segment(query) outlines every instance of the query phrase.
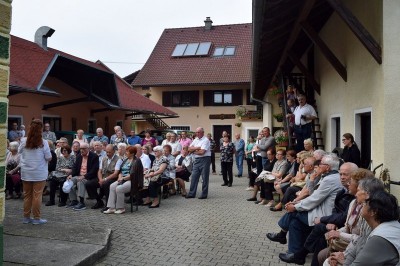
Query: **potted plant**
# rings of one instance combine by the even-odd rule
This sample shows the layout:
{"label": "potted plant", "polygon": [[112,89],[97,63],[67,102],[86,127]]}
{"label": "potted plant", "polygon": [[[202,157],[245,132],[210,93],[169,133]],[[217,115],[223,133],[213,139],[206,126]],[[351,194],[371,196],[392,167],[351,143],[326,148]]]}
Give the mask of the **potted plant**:
{"label": "potted plant", "polygon": [[283,113],[277,113],[279,114],[274,114],[273,116],[277,121],[278,122],[282,122],[283,121],[283,117],[284,117]]}
{"label": "potted plant", "polygon": [[270,91],[270,94],[277,97],[278,101],[279,100],[283,98],[283,94],[281,89],[277,87],[273,87]]}
{"label": "potted plant", "polygon": [[275,135],[275,140],[278,145],[284,147],[284,146],[288,146],[288,142],[289,140],[288,135],[286,131],[282,131],[280,132],[278,133],[280,134]]}
{"label": "potted plant", "polygon": [[238,123],[235,123],[236,128],[237,127],[241,127],[242,123],[240,122],[236,122]]}
{"label": "potted plant", "polygon": [[244,115],[245,117],[246,111],[246,109],[244,107],[240,107],[236,109],[236,114],[235,114],[238,119],[241,119]]}

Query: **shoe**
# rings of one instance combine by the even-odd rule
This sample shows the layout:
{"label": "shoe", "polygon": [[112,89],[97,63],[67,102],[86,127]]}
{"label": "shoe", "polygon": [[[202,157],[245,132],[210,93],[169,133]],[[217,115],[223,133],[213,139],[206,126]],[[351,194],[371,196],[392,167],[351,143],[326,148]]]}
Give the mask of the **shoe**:
{"label": "shoe", "polygon": [[243,176],[241,175],[235,175],[235,177],[241,178]]}
{"label": "shoe", "polygon": [[258,205],[265,205],[268,203],[264,200],[260,202],[259,201]]}
{"label": "shoe", "polygon": [[257,201],[257,198],[250,198],[248,199],[246,200],[248,201]]}
{"label": "shoe", "polygon": [[32,222],[33,225],[39,225],[47,223],[47,220],[45,219],[33,219]]}
{"label": "shoe", "polygon": [[202,196],[197,199],[207,199],[207,196]]}
{"label": "shoe", "polygon": [[149,208],[158,208],[159,206],[159,204],[155,205],[149,205]]}
{"label": "shoe", "polygon": [[279,234],[281,233],[267,233],[266,235],[268,239],[274,242],[279,242],[281,244],[286,244],[287,242],[286,236],[283,237]]}
{"label": "shoe", "polygon": [[105,207],[101,209],[102,214],[103,213],[109,209],[108,207]]}
{"label": "shoe", "polygon": [[92,209],[96,209],[103,208],[104,207],[104,203],[101,199],[100,201],[97,201],[95,205],[90,208]]}
{"label": "shoe", "polygon": [[125,213],[125,209],[119,209],[114,212],[116,214],[121,214]]}
{"label": "shoe", "polygon": [[223,184],[220,185],[222,186],[227,186],[228,184],[227,183],[223,183]]}
{"label": "shoe", "polygon": [[232,184],[228,184],[228,187],[232,187]]}
{"label": "shoe", "polygon": [[73,210],[80,211],[81,210],[85,210],[86,209],[86,205],[83,203],[79,203],[73,207]]}
{"label": "shoe", "polygon": [[116,212],[115,209],[108,208],[110,209],[103,211],[104,214],[112,214]]}
{"label": "shoe", "polygon": [[276,212],[277,211],[282,211],[282,207],[280,208],[275,208],[275,205],[274,207],[270,207],[270,211]]}
{"label": "shoe", "polygon": [[249,187],[244,190],[248,191],[254,191],[254,188],[253,187]]}
{"label": "shoe", "polygon": [[5,199],[8,200],[13,199],[14,198],[13,194],[8,194],[10,195],[7,195]]}
{"label": "shoe", "polygon": [[304,259],[299,258],[295,258],[294,254],[292,253],[280,253],[279,256],[280,260],[281,260],[287,263],[294,263],[300,265],[304,265],[305,263],[305,259],[303,258]]}
{"label": "shoe", "polygon": [[149,203],[143,203],[142,206],[148,206],[152,204],[152,202],[147,202]]}
{"label": "shoe", "polygon": [[79,202],[74,200],[70,202],[66,207],[67,208],[72,208],[76,206]]}
{"label": "shoe", "polygon": [[55,205],[55,202],[53,201],[49,201],[44,205],[47,206],[51,206]]}
{"label": "shoe", "polygon": [[22,222],[24,223],[22,224],[27,224],[32,223],[33,219],[24,217]]}
{"label": "shoe", "polygon": [[260,204],[258,203],[263,202],[258,200],[253,202],[256,204]]}
{"label": "shoe", "polygon": [[66,202],[60,202],[58,205],[58,207],[62,207],[66,206]]}
{"label": "shoe", "polygon": [[273,200],[269,201],[271,202],[268,202],[268,204],[266,204],[267,209],[268,207],[272,207],[273,203]]}
{"label": "shoe", "polygon": [[194,196],[192,196],[186,195],[185,198],[188,199],[194,198]]}

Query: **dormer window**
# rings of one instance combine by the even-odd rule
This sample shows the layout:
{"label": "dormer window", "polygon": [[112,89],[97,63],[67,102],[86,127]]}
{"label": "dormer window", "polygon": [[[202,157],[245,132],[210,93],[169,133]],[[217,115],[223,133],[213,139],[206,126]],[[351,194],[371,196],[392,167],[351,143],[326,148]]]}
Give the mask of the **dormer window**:
{"label": "dormer window", "polygon": [[181,44],[177,44],[171,56],[174,57],[196,56],[207,56],[209,52],[211,46],[211,42],[204,42],[202,43],[195,43]]}
{"label": "dormer window", "polygon": [[231,56],[235,55],[235,46],[220,46],[215,48],[213,56],[215,57],[226,56]]}

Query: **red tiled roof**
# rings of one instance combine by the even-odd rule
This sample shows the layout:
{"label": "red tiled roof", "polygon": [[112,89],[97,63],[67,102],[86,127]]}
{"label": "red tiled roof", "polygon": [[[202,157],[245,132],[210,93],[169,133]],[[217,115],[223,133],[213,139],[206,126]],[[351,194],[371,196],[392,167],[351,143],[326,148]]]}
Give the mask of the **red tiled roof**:
{"label": "red tiled roof", "polygon": [[[206,30],[202,27],[170,29],[165,29],[148,60],[132,84],[134,86],[150,86],[181,85],[214,84],[250,83],[251,77],[252,23],[242,24],[213,26],[212,30]],[[177,44],[186,43],[194,43],[196,42],[213,42],[210,51],[211,56],[203,57],[170,57]],[[215,47],[236,45],[236,52],[235,56],[215,57],[212,56]]]}
{"label": "red tiled roof", "polygon": [[134,91],[130,85],[125,82],[117,75],[103,64],[100,62],[93,62],[65,53],[61,51],[50,48],[46,51],[44,50],[35,43],[23,39],[15,36],[11,36],[10,70],[10,87],[17,87],[35,92],[40,84],[41,79],[44,77],[50,63],[57,54],[69,58],[86,65],[106,72],[114,74],[119,97],[120,107],[125,110],[134,111],[154,112],[158,114],[173,115],[177,115],[174,112],[156,103]]}

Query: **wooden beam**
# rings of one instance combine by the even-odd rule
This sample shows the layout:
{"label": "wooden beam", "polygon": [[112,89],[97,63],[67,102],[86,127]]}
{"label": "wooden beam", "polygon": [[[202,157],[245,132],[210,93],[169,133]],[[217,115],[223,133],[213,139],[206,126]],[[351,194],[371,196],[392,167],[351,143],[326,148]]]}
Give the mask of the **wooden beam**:
{"label": "wooden beam", "polygon": [[379,44],[367,30],[352,13],[342,2],[341,0],[326,0],[332,7],[335,11],[343,20],[347,24],[350,29],[379,64],[382,64],[382,50]]}
{"label": "wooden beam", "polygon": [[314,89],[320,96],[320,86],[316,81],[314,77],[303,64],[297,56],[296,54],[291,51],[288,51],[287,53],[290,60],[297,66],[307,79],[310,83],[310,84]]}
{"label": "wooden beam", "polygon": [[80,102],[85,102],[90,100],[90,97],[85,97],[81,98],[75,99],[63,101],[50,104],[43,105],[43,106],[42,110],[46,110],[52,108],[61,106],[66,105],[72,104]]}
{"label": "wooden beam", "polygon": [[292,31],[284,49],[278,65],[275,73],[274,76],[278,75],[281,68],[281,67],[286,60],[288,55],[288,51],[290,51],[298,36],[301,30],[300,22],[304,21],[306,20],[314,5],[316,1],[317,0],[305,0],[304,3],[303,7],[295,23]]}
{"label": "wooden beam", "polygon": [[345,81],[347,81],[347,71],[346,69],[333,53],[325,43],[318,35],[318,34],[307,21],[305,21],[301,23],[301,24],[304,31],[309,37],[314,44],[320,49],[322,53],[341,77]]}
{"label": "wooden beam", "polygon": [[89,112],[93,115],[95,113],[108,111],[112,111],[114,109],[108,108],[101,108],[99,109],[93,109]]}

